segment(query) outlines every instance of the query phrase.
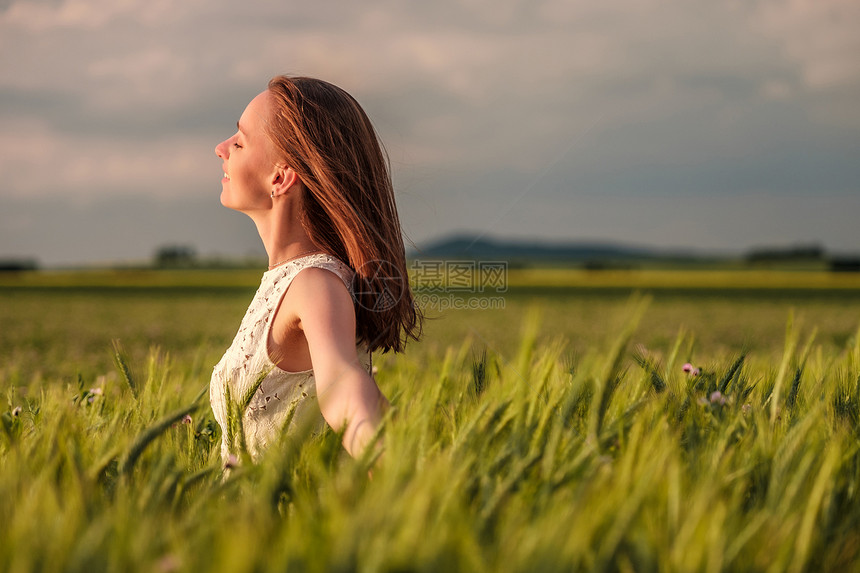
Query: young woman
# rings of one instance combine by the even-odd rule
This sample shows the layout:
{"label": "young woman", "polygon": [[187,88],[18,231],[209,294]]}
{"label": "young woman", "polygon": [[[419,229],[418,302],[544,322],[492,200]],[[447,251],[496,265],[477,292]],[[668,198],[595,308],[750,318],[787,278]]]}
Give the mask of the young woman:
{"label": "young woman", "polygon": [[247,214],[255,223],[269,258],[269,267],[232,344],[214,370],[210,385],[210,399],[215,416],[222,429],[222,459],[247,453],[254,459],[302,417],[320,414],[335,431],[343,431],[343,445],[352,456],[360,455],[376,431],[387,403],[371,374],[371,351],[401,351],[408,338],[419,338],[422,318],[414,304],[407,277],[404,248],[387,160],[372,124],[358,103],[345,91],[329,83],[311,78],[278,76],[269,81],[268,88],[252,100],[237,123],[238,131],[214,149],[223,162],[221,204]]}

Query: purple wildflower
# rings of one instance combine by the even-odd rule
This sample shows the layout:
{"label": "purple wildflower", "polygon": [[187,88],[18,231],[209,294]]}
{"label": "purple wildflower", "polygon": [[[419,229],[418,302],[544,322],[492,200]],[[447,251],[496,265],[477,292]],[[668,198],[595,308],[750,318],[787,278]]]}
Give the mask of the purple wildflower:
{"label": "purple wildflower", "polygon": [[693,369],[694,367],[689,363],[685,363],[682,368],[683,371],[687,373],[690,373]]}
{"label": "purple wildflower", "polygon": [[712,404],[716,404],[725,405],[727,401],[726,397],[719,391],[715,391],[710,395],[709,399]]}
{"label": "purple wildflower", "polygon": [[181,564],[178,558],[175,555],[169,554],[164,556],[158,561],[156,569],[160,573],[172,573],[180,569]]}
{"label": "purple wildflower", "polygon": [[87,397],[87,402],[91,404],[99,396],[103,396],[103,391],[101,387],[95,387],[89,389],[85,394]]}

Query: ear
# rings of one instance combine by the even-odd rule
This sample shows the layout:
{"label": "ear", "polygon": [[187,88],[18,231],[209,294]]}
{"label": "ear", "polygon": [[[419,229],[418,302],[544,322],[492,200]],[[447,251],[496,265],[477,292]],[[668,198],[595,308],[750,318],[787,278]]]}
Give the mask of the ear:
{"label": "ear", "polygon": [[301,182],[296,172],[291,167],[278,167],[273,174],[271,182],[274,195],[272,196],[279,196],[287,194],[292,188]]}

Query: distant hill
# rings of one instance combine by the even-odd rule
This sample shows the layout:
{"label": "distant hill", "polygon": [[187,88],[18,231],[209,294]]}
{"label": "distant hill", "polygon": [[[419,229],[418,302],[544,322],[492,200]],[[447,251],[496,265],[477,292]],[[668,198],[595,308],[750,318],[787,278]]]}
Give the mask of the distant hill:
{"label": "distant hill", "polygon": [[702,257],[689,253],[670,252],[631,245],[616,244],[605,242],[559,242],[555,243],[523,240],[505,240],[464,235],[454,235],[428,243],[409,253],[411,257],[419,258],[507,260],[514,261],[569,262],[582,263],[591,261],[624,262],[643,260],[672,259],[694,259]]}

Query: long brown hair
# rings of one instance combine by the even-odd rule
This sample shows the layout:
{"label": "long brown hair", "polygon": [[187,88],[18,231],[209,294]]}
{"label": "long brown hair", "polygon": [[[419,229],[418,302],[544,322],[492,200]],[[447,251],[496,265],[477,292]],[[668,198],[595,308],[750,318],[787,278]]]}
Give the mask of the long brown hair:
{"label": "long brown hair", "polygon": [[302,223],[312,242],[319,248],[347,263],[355,272],[353,286],[358,340],[366,342],[370,350],[401,351],[408,338],[417,340],[420,336],[423,316],[416,307],[409,284],[402,234],[387,157],[371,122],[355,99],[339,87],[315,78],[278,76],[271,79],[268,85],[274,111],[268,125],[269,136],[303,183]]}

